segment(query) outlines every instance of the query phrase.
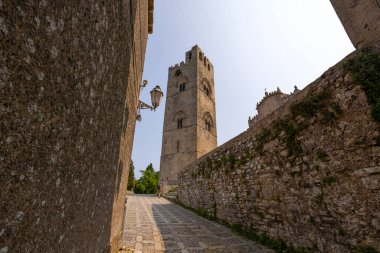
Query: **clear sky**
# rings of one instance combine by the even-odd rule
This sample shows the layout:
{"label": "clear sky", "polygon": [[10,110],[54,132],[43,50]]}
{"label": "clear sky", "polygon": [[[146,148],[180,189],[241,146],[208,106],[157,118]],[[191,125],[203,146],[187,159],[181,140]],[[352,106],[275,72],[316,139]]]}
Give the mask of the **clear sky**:
{"label": "clear sky", "polygon": [[[325,71],[354,50],[329,0],[159,0],[155,0],[154,19],[154,33],[149,36],[143,76],[149,83],[139,96],[142,101],[150,103],[149,91],[156,85],[160,85],[166,95],[168,67],[184,60],[185,54],[193,45],[197,44],[214,65],[218,144],[219,146],[248,128],[247,118],[256,114],[255,105],[264,96],[264,90],[273,91],[278,86],[286,94],[292,91],[295,84],[301,89],[317,78]],[[141,174],[137,171],[145,169],[150,162],[156,170],[159,170],[165,102],[165,97],[156,112],[142,111],[142,122],[137,122],[134,141],[132,159],[136,167],[135,172],[137,179]]]}

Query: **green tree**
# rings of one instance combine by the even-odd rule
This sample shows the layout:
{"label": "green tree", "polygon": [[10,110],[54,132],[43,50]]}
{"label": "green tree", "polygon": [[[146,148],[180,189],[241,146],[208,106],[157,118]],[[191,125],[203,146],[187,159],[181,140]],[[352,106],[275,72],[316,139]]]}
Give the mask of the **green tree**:
{"label": "green tree", "polygon": [[135,193],[146,194],[152,194],[157,193],[158,190],[157,185],[158,187],[159,176],[159,172],[155,172],[151,163],[150,163],[145,170],[146,171],[139,171],[143,174],[142,175],[139,180],[137,180],[135,187]]}
{"label": "green tree", "polygon": [[135,184],[134,170],[135,168],[133,162],[134,161],[131,161],[129,171],[128,181],[127,190],[132,190],[134,188]]}

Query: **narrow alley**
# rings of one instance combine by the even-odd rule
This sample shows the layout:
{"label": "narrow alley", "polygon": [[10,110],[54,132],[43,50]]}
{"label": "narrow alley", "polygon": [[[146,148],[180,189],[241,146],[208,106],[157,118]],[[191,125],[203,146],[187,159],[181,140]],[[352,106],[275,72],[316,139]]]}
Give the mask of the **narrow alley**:
{"label": "narrow alley", "polygon": [[128,197],[127,211],[123,242],[126,252],[145,253],[156,252],[176,253],[221,252],[225,253],[232,252],[268,253],[273,251],[258,246],[254,243],[235,234],[227,228],[219,224],[207,220],[163,198],[158,198],[151,195],[136,195]]}

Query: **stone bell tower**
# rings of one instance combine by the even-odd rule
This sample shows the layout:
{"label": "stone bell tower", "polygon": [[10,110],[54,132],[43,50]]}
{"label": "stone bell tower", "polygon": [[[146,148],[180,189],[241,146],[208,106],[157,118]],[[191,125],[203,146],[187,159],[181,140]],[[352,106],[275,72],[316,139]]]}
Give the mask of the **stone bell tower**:
{"label": "stone bell tower", "polygon": [[213,65],[196,44],[191,50],[186,53],[186,61],[169,68],[166,102],[163,131],[162,150],[160,168],[160,177],[169,185],[177,185],[177,175],[179,171],[189,164],[217,147],[216,115],[215,106],[214,71]]}

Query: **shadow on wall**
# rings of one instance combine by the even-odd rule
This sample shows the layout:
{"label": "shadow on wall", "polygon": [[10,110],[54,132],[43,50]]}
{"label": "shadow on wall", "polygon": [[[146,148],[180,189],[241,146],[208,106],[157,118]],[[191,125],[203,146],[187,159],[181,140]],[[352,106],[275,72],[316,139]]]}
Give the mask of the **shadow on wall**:
{"label": "shadow on wall", "polygon": [[157,203],[153,201],[152,208],[153,217],[161,235],[163,246],[165,252],[176,252],[183,249],[187,250],[190,252],[236,252],[251,252],[259,249],[255,244],[232,233],[231,230],[219,224],[207,220],[197,215],[192,212],[168,201],[167,204]]}

